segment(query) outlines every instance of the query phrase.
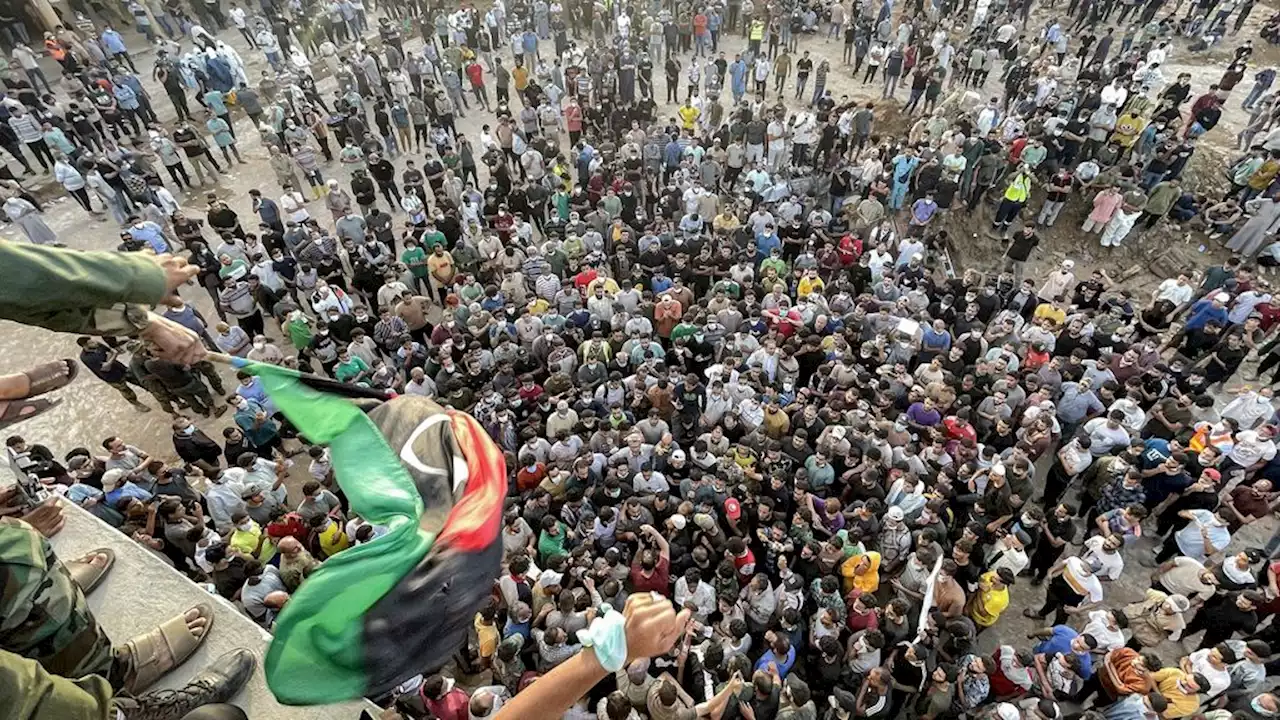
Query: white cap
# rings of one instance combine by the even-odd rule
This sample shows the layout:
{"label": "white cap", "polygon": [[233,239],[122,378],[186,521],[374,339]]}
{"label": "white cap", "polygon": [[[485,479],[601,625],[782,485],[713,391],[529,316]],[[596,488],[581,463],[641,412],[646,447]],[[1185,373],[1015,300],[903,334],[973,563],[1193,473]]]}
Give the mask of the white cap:
{"label": "white cap", "polygon": [[1021,720],[1021,714],[1016,706],[1006,702],[998,704],[996,708],[996,715],[999,720]]}
{"label": "white cap", "polygon": [[1226,293],[1218,293],[1213,299],[1221,303],[1226,303],[1230,301],[1230,295]]}
{"label": "white cap", "polygon": [[1066,269],[1073,269],[1075,264],[1073,260],[1067,259],[1062,262],[1062,266]]}
{"label": "white cap", "polygon": [[685,529],[687,522],[686,518],[683,515],[678,514],[671,516],[670,521],[674,529],[678,531]]}

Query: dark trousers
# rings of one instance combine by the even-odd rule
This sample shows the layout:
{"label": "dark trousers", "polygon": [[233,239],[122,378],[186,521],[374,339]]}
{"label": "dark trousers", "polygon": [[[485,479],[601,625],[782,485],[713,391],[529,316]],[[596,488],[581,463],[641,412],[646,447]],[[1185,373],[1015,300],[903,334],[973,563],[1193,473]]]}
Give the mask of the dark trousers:
{"label": "dark trousers", "polygon": [[192,186],[191,180],[184,165],[181,163],[165,167],[166,169],[177,186],[181,189]]}
{"label": "dark trousers", "polygon": [[236,319],[237,325],[243,329],[250,338],[260,334],[264,334],[265,328],[264,320],[260,310],[255,310],[254,313],[248,316]]}
{"label": "dark trousers", "polygon": [[1176,542],[1176,533],[1171,533],[1164,541],[1162,546],[1155,559],[1157,564],[1162,563],[1173,558],[1181,552]]}
{"label": "dark trousers", "polygon": [[1045,604],[1035,613],[1039,618],[1046,618],[1050,613],[1054,613],[1054,625],[1066,624],[1068,618],[1066,607],[1077,606],[1083,602],[1084,598],[1080,595],[1059,575],[1051,580],[1047,586]]}
{"label": "dark trousers", "polygon": [[177,117],[180,121],[192,119],[187,99],[185,92],[179,91],[167,93],[177,113]]}
{"label": "dark trousers", "polygon": [[1046,578],[1049,571],[1061,556],[1065,547],[1054,547],[1046,538],[1041,537],[1030,559],[1030,567],[1033,571],[1034,580],[1042,581]]}
{"label": "dark trousers", "polygon": [[1018,217],[1025,203],[1019,202],[1005,198],[998,207],[993,225],[1007,227]]}
{"label": "dark trousers", "polygon": [[81,206],[85,210],[89,212],[93,211],[88,194],[85,188],[80,188],[78,189],[69,191],[69,192]]}
{"label": "dark trousers", "polygon": [[1054,461],[1046,478],[1042,503],[1043,507],[1050,508],[1055,505],[1065,492],[1073,478],[1067,474],[1061,463]]}
{"label": "dark trousers", "polygon": [[55,164],[55,160],[45,140],[39,139],[35,141],[26,143],[27,147],[32,153],[43,168],[47,170]]}
{"label": "dark trousers", "polygon": [[1203,608],[1188,624],[1183,636],[1187,637],[1203,630],[1204,634],[1196,648],[1200,649],[1211,648],[1231,638],[1234,633],[1232,628],[1208,623],[1209,610]]}

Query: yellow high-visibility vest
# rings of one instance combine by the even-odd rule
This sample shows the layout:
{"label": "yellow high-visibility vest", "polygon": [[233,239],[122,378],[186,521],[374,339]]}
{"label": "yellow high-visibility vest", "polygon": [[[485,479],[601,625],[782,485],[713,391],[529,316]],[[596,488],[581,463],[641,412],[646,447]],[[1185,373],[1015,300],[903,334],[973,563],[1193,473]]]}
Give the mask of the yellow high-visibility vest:
{"label": "yellow high-visibility vest", "polygon": [[1029,196],[1031,182],[1029,176],[1022,174],[1018,174],[1010,183],[1004,194],[1004,198],[1012,201],[1025,203]]}

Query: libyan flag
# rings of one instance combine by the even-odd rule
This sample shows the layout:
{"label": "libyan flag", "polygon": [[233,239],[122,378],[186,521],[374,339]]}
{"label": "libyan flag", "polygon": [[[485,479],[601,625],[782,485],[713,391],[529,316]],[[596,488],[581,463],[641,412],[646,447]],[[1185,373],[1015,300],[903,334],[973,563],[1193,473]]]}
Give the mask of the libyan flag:
{"label": "libyan flag", "polygon": [[370,523],[388,528],[388,533],[374,541],[349,548],[328,559],[304,581],[280,613],[264,663],[267,684],[280,702],[291,705],[317,705],[383,694],[411,676],[443,666],[465,639],[474,615],[490,595],[493,579],[499,573],[502,551],[498,536],[507,482],[504,457],[475,419],[421,397],[405,396],[381,404],[367,414],[351,399],[312,388],[298,373],[278,366],[241,361],[236,365],[261,379],[271,400],[310,442],[328,444],[336,479],[349,500],[350,510]]}

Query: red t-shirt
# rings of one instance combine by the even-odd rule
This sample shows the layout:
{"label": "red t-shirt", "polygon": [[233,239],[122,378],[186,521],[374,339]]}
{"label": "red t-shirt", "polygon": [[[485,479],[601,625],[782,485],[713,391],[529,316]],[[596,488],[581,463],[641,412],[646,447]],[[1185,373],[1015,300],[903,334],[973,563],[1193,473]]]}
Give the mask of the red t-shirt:
{"label": "red t-shirt", "polygon": [[294,513],[288,513],[279,519],[268,524],[266,528],[268,537],[277,543],[285,537],[293,537],[303,543],[307,540],[309,531],[301,516]]}
{"label": "red t-shirt", "polygon": [[733,557],[733,563],[741,582],[745,583],[751,581],[755,574],[756,560],[751,549],[748,547],[743,555]]}
{"label": "red t-shirt", "polygon": [[856,632],[865,629],[878,629],[879,617],[875,610],[869,610],[865,613],[859,613],[854,610],[851,603],[847,611],[847,626],[851,631]]}
{"label": "red t-shirt", "polygon": [[631,567],[630,578],[634,593],[654,591],[666,596],[670,596],[669,568],[670,570],[669,558],[660,558],[652,574],[647,577],[644,576],[642,569],[638,560],[634,562]]}
{"label": "red t-shirt", "polygon": [[440,720],[468,720],[470,700],[469,695],[460,689],[454,688],[448,692],[441,698],[437,700],[428,698],[420,694],[429,710]]}
{"label": "red t-shirt", "polygon": [[483,85],[483,67],[478,63],[472,63],[466,67],[466,73],[472,85],[477,87]]}

